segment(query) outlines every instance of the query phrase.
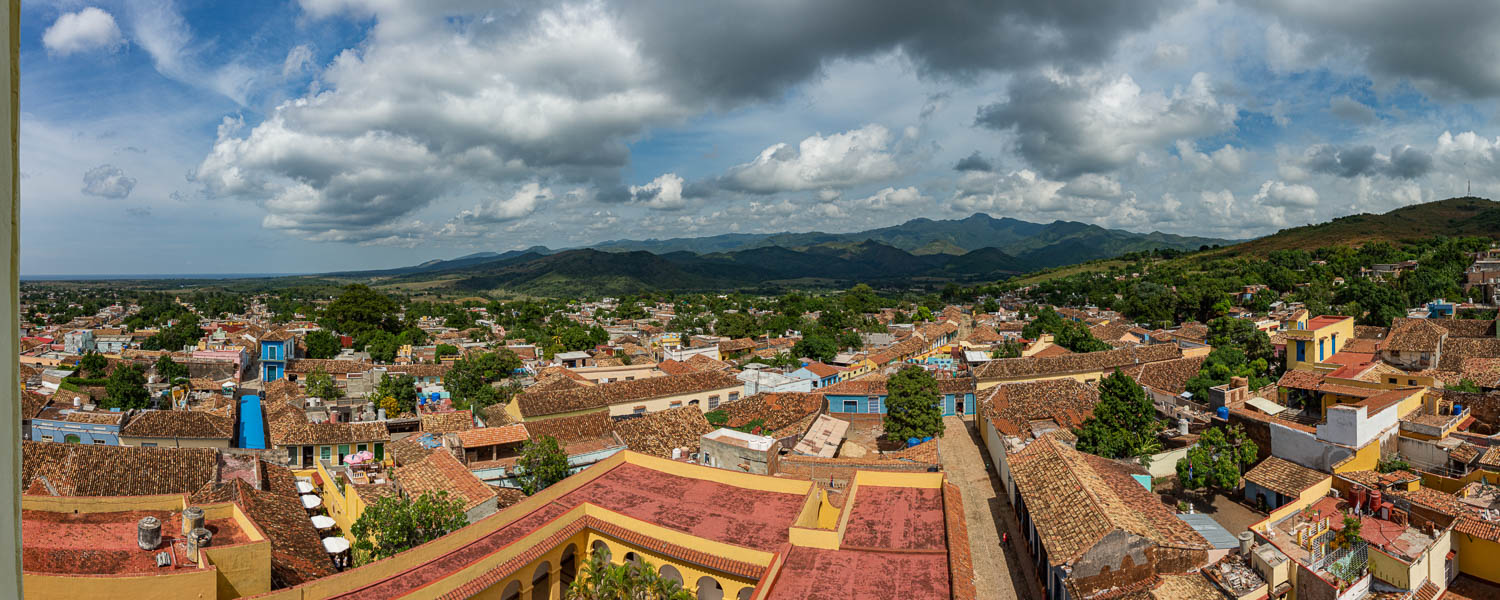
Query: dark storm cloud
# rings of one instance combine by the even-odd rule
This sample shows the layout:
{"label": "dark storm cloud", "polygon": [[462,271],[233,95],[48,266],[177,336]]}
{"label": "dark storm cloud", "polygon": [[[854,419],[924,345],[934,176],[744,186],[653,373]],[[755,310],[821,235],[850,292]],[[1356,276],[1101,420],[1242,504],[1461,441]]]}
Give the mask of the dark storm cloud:
{"label": "dark storm cloud", "polygon": [[628,29],[635,33],[645,53],[659,61],[681,89],[725,100],[776,98],[787,87],[815,75],[826,61],[844,56],[855,58],[899,47],[926,75],[963,78],[985,71],[1023,69],[1043,63],[1071,68],[1105,59],[1123,35],[1152,25],[1165,8],[1182,4],[1176,0],[1148,0],[1124,3],[1101,3],[1088,0],[1031,0],[910,2],[906,0],[827,0],[811,2],[764,2],[743,0],[730,2],[664,2],[628,5],[617,9]]}
{"label": "dark storm cloud", "polygon": [[993,164],[982,156],[978,151],[976,151],[968,156],[959,160],[954,166],[954,170],[962,172],[972,171],[985,172],[992,172],[994,168]]}
{"label": "dark storm cloud", "polygon": [[1332,145],[1317,145],[1308,148],[1301,161],[1302,166],[1312,171],[1346,178],[1381,175],[1394,178],[1412,179],[1423,176],[1432,169],[1433,162],[1431,156],[1424,151],[1408,146],[1396,146],[1388,156],[1379,155],[1373,146],[1363,145],[1340,148]]}

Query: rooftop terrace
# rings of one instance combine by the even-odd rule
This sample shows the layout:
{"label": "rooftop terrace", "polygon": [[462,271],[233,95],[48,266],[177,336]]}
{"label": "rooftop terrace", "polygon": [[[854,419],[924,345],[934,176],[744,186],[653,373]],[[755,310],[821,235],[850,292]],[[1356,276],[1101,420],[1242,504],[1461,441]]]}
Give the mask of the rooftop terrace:
{"label": "rooftop terrace", "polygon": [[[197,568],[186,558],[185,539],[181,534],[181,512],[139,510],[116,512],[78,513],[43,510],[22,510],[23,548],[23,571],[56,574],[113,575],[145,574],[184,568]],[[231,518],[205,519],[205,527],[212,533],[211,546],[226,546],[252,541],[251,536]],[[154,550],[142,550],[137,544],[137,523],[148,515],[162,522],[162,543]],[[157,567],[154,556],[161,551],[173,551],[172,567]]]}

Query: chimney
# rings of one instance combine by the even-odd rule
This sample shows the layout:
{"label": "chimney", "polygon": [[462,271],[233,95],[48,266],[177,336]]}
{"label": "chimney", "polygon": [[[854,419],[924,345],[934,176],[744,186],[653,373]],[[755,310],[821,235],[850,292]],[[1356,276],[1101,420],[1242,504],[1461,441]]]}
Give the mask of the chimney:
{"label": "chimney", "polygon": [[205,519],[205,512],[199,507],[194,506],[184,509],[182,515],[182,534],[186,537],[195,529],[204,527]]}
{"label": "chimney", "polygon": [[187,555],[196,563],[202,564],[201,550],[210,546],[212,535],[208,529],[201,527],[191,530],[187,536],[188,542]]}
{"label": "chimney", "polygon": [[162,539],[161,522],[158,518],[150,516],[141,518],[138,524],[138,546],[144,550],[155,550],[160,544]]}

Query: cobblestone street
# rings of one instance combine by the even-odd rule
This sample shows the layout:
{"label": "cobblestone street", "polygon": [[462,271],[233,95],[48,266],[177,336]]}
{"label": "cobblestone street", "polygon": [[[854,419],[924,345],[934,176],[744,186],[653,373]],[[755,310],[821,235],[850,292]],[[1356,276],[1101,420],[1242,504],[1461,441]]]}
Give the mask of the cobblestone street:
{"label": "cobblestone street", "polygon": [[[955,416],[945,417],[946,433],[939,441],[944,471],[962,492],[972,554],[977,596],[981,598],[1014,599],[1028,600],[1042,597],[1036,585],[1029,555],[1018,554],[1018,530],[1008,501],[1000,491],[998,476],[986,464],[986,455],[975,428],[967,421]],[[1010,547],[1001,548],[1001,527],[1010,532]]]}

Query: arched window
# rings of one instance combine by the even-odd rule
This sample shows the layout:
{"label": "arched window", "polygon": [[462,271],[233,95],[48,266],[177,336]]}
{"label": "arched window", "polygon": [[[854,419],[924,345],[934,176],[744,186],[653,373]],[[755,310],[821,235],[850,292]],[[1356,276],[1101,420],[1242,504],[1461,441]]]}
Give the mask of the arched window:
{"label": "arched window", "polygon": [[518,580],[512,582],[506,586],[501,596],[502,600],[520,600],[521,591],[521,582]]}
{"label": "arched window", "polygon": [[565,588],[570,585],[576,577],[578,567],[577,546],[571,543],[563,552],[560,559],[560,573],[559,577],[561,586]]}
{"label": "arched window", "polygon": [[680,585],[684,583],[683,578],[679,570],[671,565],[664,565],[658,570],[661,578],[673,581]]}
{"label": "arched window", "polygon": [[602,540],[595,540],[591,546],[591,553],[596,554],[602,554],[608,562],[611,557],[611,552],[606,542]]}
{"label": "arched window", "polygon": [[550,587],[551,566],[550,562],[543,561],[533,573],[533,587],[532,600],[550,600]]}
{"label": "arched window", "polygon": [[724,596],[724,590],[718,581],[710,576],[703,576],[697,582],[697,587],[696,598],[699,600],[722,600]]}

